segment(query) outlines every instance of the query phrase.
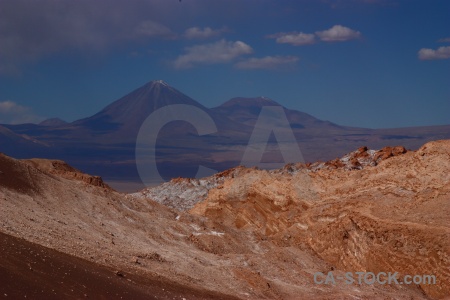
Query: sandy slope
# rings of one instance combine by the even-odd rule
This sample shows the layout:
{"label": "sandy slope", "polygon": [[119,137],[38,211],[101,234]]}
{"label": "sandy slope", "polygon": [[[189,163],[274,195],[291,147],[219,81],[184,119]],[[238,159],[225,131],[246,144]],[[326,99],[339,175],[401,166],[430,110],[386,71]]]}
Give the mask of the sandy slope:
{"label": "sandy slope", "polygon": [[0,295],[7,299],[81,299],[85,298],[96,299],[184,299],[234,299],[217,293],[193,289],[157,277],[145,276],[139,276],[124,272],[118,273],[113,269],[90,262],[80,258],[62,253],[0,232],[0,248],[2,255],[0,261],[1,282],[0,287]]}
{"label": "sandy slope", "polygon": [[[189,212],[172,209],[141,196],[120,194],[86,175],[74,175],[75,170],[61,170],[61,165],[40,160],[20,161],[0,155],[0,231],[129,274],[151,278],[159,277],[198,291],[212,291],[245,299],[351,299],[404,299],[441,298],[450,294],[449,253],[449,200],[450,141],[440,141],[427,144],[419,150],[383,160],[376,165],[352,170],[344,168],[320,168],[315,171],[294,167],[272,172],[250,169],[242,169],[208,189],[206,199],[196,204]],[[319,285],[314,283],[313,274],[318,271],[327,273],[331,269],[336,275],[348,271],[397,271],[403,274],[436,274],[438,281],[436,285],[361,285],[355,284]]]}

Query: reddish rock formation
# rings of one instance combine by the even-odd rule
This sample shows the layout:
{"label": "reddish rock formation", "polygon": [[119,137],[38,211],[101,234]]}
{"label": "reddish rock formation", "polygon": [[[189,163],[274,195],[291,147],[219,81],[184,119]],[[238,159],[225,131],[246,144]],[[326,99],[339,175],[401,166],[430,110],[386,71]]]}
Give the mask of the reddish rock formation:
{"label": "reddish rock formation", "polygon": [[110,187],[104,182],[100,176],[93,176],[82,172],[74,168],[63,161],[59,160],[35,159],[24,160],[24,162],[40,170],[49,174],[53,174],[68,179],[73,179],[81,181],[91,185],[110,189]]}

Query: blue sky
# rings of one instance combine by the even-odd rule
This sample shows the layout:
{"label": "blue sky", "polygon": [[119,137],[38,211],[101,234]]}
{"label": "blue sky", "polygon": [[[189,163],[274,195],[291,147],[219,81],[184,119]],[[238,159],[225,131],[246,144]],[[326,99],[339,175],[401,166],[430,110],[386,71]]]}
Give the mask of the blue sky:
{"label": "blue sky", "polygon": [[59,117],[68,121],[92,115],[113,101],[151,80],[161,79],[208,107],[216,106],[233,97],[267,96],[287,107],[306,112],[316,117],[343,125],[378,128],[450,124],[450,1],[320,0],[314,1],[290,0],[196,0],[124,1],[2,0],[0,4],[0,123],[36,122],[48,117]]}

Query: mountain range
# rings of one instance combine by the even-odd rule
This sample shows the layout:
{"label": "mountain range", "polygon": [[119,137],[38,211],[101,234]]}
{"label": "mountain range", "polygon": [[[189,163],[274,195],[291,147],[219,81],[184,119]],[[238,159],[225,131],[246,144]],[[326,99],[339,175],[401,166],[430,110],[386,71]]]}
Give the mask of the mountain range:
{"label": "mountain range", "polygon": [[[286,108],[275,101],[264,97],[250,98],[234,98],[217,107],[208,108],[161,80],[149,82],[114,102],[92,116],[68,123],[56,118],[47,120],[38,124],[0,125],[0,152],[19,158],[41,157],[46,158],[61,159],[86,172],[102,176],[107,182],[120,190],[136,190],[143,186],[136,166],[135,154],[137,137],[144,122],[153,112],[170,105],[187,105],[208,115],[217,128],[212,134],[199,135],[196,128],[187,121],[176,121],[168,123],[159,130],[156,146],[156,164],[161,175],[165,179],[176,177],[194,177],[200,165],[210,170],[221,171],[239,165],[264,107],[276,107],[282,109],[290,127],[283,130],[292,131],[302,155],[298,160],[304,162],[325,161],[339,157],[355,148],[366,146],[376,149],[395,144],[400,144],[410,149],[416,149],[427,141],[450,138],[450,125],[385,129],[371,129],[342,126],[326,121],[320,120],[306,113]],[[261,161],[283,164],[284,160],[277,143],[277,136],[272,133]]]}

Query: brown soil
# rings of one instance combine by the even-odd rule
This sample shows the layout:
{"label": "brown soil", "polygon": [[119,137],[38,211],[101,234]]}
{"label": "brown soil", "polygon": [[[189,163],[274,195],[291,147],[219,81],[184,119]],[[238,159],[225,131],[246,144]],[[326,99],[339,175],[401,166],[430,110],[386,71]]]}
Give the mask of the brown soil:
{"label": "brown soil", "polygon": [[206,291],[196,290],[156,278],[143,277],[132,273],[120,271],[102,266],[77,257],[71,256],[0,232],[0,250],[2,254],[0,258],[0,297],[15,299],[21,298],[38,299],[171,299],[236,299],[232,297]]}
{"label": "brown soil", "polygon": [[37,193],[39,189],[36,180],[36,175],[39,171],[34,168],[30,168],[16,160],[12,159],[4,154],[0,153],[0,178],[1,186],[15,191],[20,193],[31,194]]}

